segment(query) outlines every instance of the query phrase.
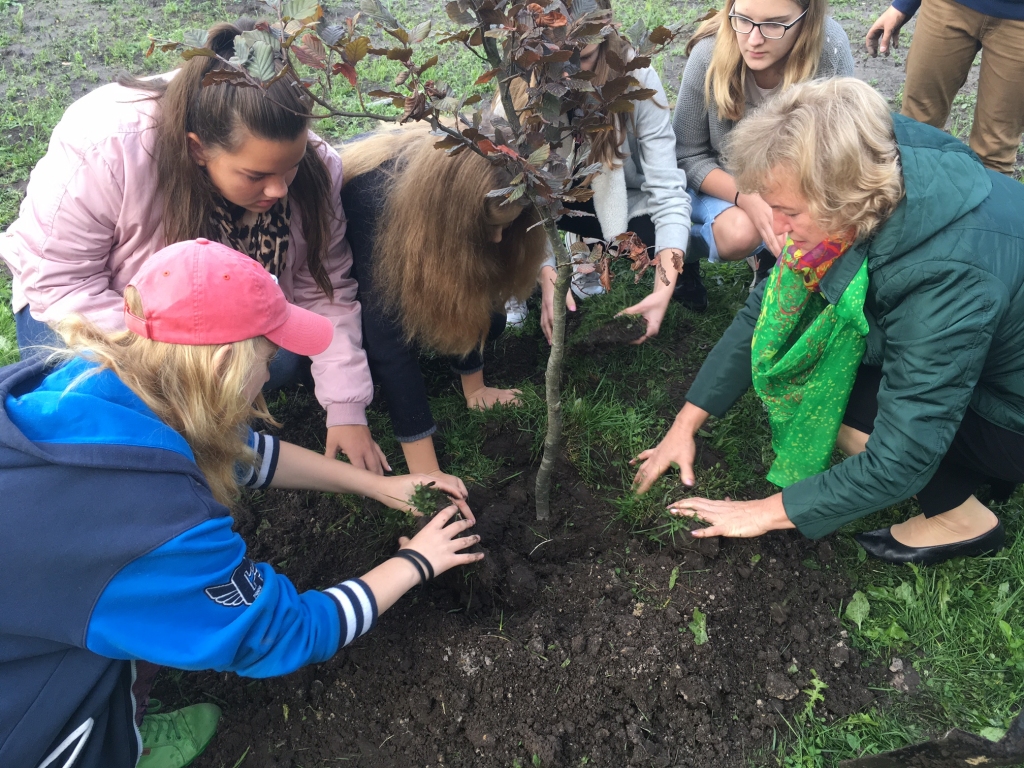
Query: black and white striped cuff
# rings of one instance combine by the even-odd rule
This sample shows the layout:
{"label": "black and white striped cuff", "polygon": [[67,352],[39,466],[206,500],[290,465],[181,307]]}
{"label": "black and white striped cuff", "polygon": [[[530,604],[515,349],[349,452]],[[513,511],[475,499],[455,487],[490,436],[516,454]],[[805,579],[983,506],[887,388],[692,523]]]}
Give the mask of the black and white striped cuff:
{"label": "black and white striped cuff", "polygon": [[334,599],[338,607],[341,626],[339,648],[347,645],[370,630],[375,626],[378,614],[376,601],[370,588],[360,579],[351,579],[323,591]]}
{"label": "black and white striped cuff", "polygon": [[256,452],[258,459],[255,466],[248,468],[239,484],[245,487],[256,489],[262,489],[268,487],[274,476],[279,457],[280,445],[279,440],[271,435],[253,431],[250,437],[250,447]]}

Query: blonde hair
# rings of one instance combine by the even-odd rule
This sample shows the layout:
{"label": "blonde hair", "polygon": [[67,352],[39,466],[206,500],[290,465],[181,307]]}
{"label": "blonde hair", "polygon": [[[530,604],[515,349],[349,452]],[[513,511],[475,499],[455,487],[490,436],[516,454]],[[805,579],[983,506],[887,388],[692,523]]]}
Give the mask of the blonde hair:
{"label": "blonde hair", "polygon": [[[510,185],[508,172],[469,149],[451,157],[433,146],[440,138],[428,132],[429,127],[413,125],[399,129],[384,130],[340,149],[347,182],[394,159],[386,185],[386,200],[379,215],[373,255],[374,279],[380,305],[396,314],[409,342],[417,342],[443,354],[463,356],[483,345],[490,327],[492,313],[502,310],[509,297],[525,298],[533,291],[538,270],[545,255],[546,235],[534,207],[487,196],[489,191]],[[500,244],[491,241],[490,235],[497,226],[505,227]]]}
{"label": "blonde hair", "polygon": [[[245,387],[259,359],[260,337],[233,343],[225,365],[218,369],[213,358],[221,345],[197,346],[159,342],[143,338],[130,331],[107,333],[81,317],[71,317],[60,324],[58,330],[68,348],[54,353],[55,362],[81,356],[98,363],[98,370],[109,369],[151,409],[161,421],[184,437],[216,500],[230,508],[238,494],[236,464],[254,466],[257,457],[245,442],[243,426],[254,418],[275,424],[261,395],[252,404],[245,398]],[[145,317],[138,292],[130,285],[125,291],[125,299],[134,315]]]}
{"label": "blonde hair", "polygon": [[[726,0],[724,7],[712,18],[702,23],[686,46],[685,52],[688,56],[697,42],[708,37],[715,37],[714,51],[705,78],[705,97],[709,106],[714,99],[719,117],[738,122],[745,114],[745,81],[749,73],[741,54],[735,33],[729,19],[737,0]],[[795,84],[812,79],[817,71],[824,44],[828,5],[826,0],[790,0],[806,12],[799,27],[797,40],[788,55],[784,70],[781,91]]]}
{"label": "blonde hair", "polygon": [[801,83],[774,98],[737,125],[727,138],[724,159],[741,192],[762,192],[769,188],[779,170],[794,174],[814,222],[834,235],[852,229],[855,240],[873,233],[891,214],[905,194],[891,112],[885,100],[871,86],[851,77]]}

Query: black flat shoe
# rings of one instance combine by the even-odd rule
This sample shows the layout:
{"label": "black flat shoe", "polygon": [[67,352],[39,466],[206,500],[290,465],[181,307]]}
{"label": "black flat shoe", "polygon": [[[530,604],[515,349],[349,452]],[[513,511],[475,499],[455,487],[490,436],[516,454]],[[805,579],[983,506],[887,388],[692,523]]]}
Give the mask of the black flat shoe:
{"label": "black flat shoe", "polygon": [[892,563],[908,563],[934,565],[957,557],[978,557],[997,553],[1005,545],[1005,529],[1000,521],[995,527],[985,534],[965,541],[950,544],[924,547],[911,547],[900,543],[891,534],[890,529],[886,528],[862,533],[855,536],[856,540],[872,557]]}
{"label": "black flat shoe", "polygon": [[683,271],[680,275],[673,292],[673,299],[680,302],[689,310],[700,313],[706,311],[708,307],[708,294],[702,280],[699,263],[689,263],[684,265]]}

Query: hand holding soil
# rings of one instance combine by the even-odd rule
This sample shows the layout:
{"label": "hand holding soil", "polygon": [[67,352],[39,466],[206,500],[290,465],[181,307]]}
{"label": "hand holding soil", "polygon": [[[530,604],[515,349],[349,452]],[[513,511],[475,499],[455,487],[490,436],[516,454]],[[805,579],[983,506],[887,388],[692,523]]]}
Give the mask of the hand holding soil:
{"label": "hand holding soil", "polygon": [[452,505],[437,513],[413,538],[403,537],[399,539],[400,548],[411,548],[428,559],[436,576],[458,565],[466,565],[484,559],[484,552],[466,552],[462,551],[480,542],[479,535],[460,536],[476,523],[471,514],[467,519],[461,519],[451,522],[453,517],[460,512],[465,516],[469,508],[463,505]]}
{"label": "hand holding soil", "polygon": [[419,517],[423,515],[423,511],[412,502],[419,488],[432,488],[448,497],[466,519],[475,523],[475,518],[466,501],[466,489],[462,481],[453,476],[438,472],[438,476],[423,474],[414,474],[379,478],[380,491],[374,498],[389,507],[407,512]]}
{"label": "hand holding soil", "polygon": [[656,290],[636,304],[621,311],[617,316],[640,316],[646,320],[646,333],[631,344],[638,345],[643,343],[648,339],[657,335],[672,297],[672,290],[670,286],[663,290]]}
{"label": "hand holding soil", "polygon": [[733,501],[727,498],[721,501],[698,498],[685,498],[672,503],[667,509],[674,515],[686,516],[707,523],[708,527],[691,531],[693,537],[702,538],[720,536],[735,538],[750,538],[759,536],[770,531],[795,527],[786,515],[781,492],[765,499],[749,501]]}

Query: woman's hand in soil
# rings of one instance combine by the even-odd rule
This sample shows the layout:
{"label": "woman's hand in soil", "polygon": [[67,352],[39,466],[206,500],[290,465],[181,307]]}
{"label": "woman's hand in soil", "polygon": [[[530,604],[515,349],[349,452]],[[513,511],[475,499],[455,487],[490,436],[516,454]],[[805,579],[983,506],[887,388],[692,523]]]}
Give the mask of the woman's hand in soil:
{"label": "woman's hand in soil", "polygon": [[328,428],[324,455],[334,459],[339,451],[345,455],[353,466],[381,475],[386,471],[392,471],[384,453],[373,439],[368,427],[364,425],[336,425]]}
{"label": "woman's hand in soil", "polygon": [[481,560],[485,555],[481,552],[462,552],[480,541],[480,536],[474,535],[459,537],[474,525],[475,521],[471,519],[451,521],[457,512],[462,511],[456,506],[450,506],[434,515],[430,522],[411,539],[404,537],[399,538],[400,548],[410,548],[427,558],[433,568],[435,576],[459,565],[466,565]]}
{"label": "woman's hand in soil", "polygon": [[409,503],[419,487],[432,487],[448,496],[466,519],[475,522],[475,518],[466,501],[466,489],[462,481],[457,478],[439,472],[437,476],[425,474],[413,474],[388,477],[381,477],[379,485],[380,491],[375,494],[374,498],[389,507],[411,513],[415,516],[422,516],[422,512]]}
{"label": "woman's hand in soil", "polygon": [[737,206],[746,213],[762,238],[765,244],[777,258],[781,251],[782,243],[774,231],[774,216],[771,208],[758,193],[744,194],[740,193],[737,198]]}
{"label": "woman's hand in soil", "polygon": [[657,479],[668,470],[672,464],[678,465],[680,472],[680,482],[691,488],[695,482],[693,467],[696,451],[695,434],[709,416],[708,412],[690,403],[686,403],[663,440],[653,449],[646,450],[630,461],[631,466],[643,461],[633,480],[633,486],[636,493],[641,494],[646,493]]}
{"label": "woman's hand in soil", "polygon": [[[540,324],[549,346],[552,342],[554,311],[554,288],[558,273],[551,266],[544,266],[541,270],[540,281],[542,293],[542,299]],[[566,302],[566,310],[575,312],[577,308],[571,289],[567,291]]]}
{"label": "woman's hand in soil", "polygon": [[642,315],[646,321],[645,335],[631,343],[638,345],[657,335],[672,298],[673,292],[683,263],[684,253],[679,249],[662,249],[656,256],[660,266],[655,270],[654,287],[650,295],[636,304],[621,311],[618,315]]}
{"label": "woman's hand in soil", "polygon": [[521,389],[502,389],[484,386],[479,389],[465,394],[467,405],[470,409],[481,410],[488,410],[498,405],[521,405]]}
{"label": "woman's hand in soil", "polygon": [[646,340],[657,335],[671,300],[672,290],[660,291],[656,290],[639,302],[619,312],[617,316],[628,315],[641,315],[646,321],[647,325],[645,334],[631,343],[635,345],[643,344]]}
{"label": "woman's hand in soil", "polygon": [[795,527],[786,514],[780,492],[766,499],[739,502],[728,499],[721,501],[698,498],[679,499],[667,508],[672,514],[694,518],[708,524],[705,528],[696,529],[690,533],[699,538],[716,536],[735,537],[757,537],[769,531]]}

